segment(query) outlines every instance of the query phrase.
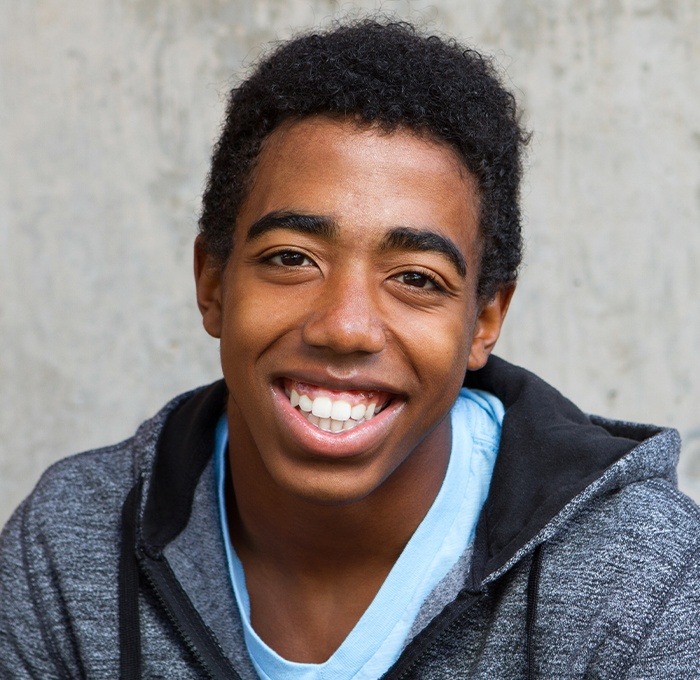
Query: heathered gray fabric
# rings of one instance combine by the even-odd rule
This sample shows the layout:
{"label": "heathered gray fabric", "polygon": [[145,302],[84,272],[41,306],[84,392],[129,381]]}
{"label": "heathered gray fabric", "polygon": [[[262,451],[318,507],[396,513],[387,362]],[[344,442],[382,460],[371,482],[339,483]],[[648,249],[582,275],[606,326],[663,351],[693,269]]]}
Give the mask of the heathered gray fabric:
{"label": "heathered gray fabric", "polygon": [[[504,567],[486,577],[480,597],[447,628],[441,629],[439,615],[415,638],[422,650],[402,678],[521,678],[526,676],[525,639],[528,579],[534,546],[542,544],[542,566],[533,643],[537,678],[700,678],[700,510],[675,488],[675,465],[680,443],[676,432],[594,419],[616,433],[645,440],[563,508],[532,541],[521,547]],[[17,510],[0,537],[0,678],[117,678],[119,665],[117,596],[120,508],[139,471],[149,477],[157,440],[167,413],[185,394],[140,428],[133,440],[61,461],[45,473],[34,492]],[[172,567],[204,619],[245,679],[254,677],[240,645],[240,625],[232,611],[214,511],[211,471],[206,470],[199,483],[189,526],[166,550]],[[205,678],[148,588],[140,601],[144,678]]]}
{"label": "heathered gray fabric", "polygon": [[[671,678],[681,680],[700,677],[700,633],[698,509],[667,482],[654,480],[634,484],[611,494],[606,500],[579,509],[578,516],[544,546],[536,625],[534,632],[536,678]],[[490,587],[472,610],[440,639],[436,640],[407,678],[427,680],[461,677],[490,678],[526,678],[524,639],[530,560],[521,560]]]}
{"label": "heathered gray fabric", "polygon": [[[158,436],[167,415],[174,406],[189,395],[181,395],[139,429],[134,438],[112,447],[85,453],[60,461],[46,471],[32,493],[15,512],[0,536],[0,678],[27,678],[46,680],[56,678],[117,678],[119,673],[118,610],[117,605],[121,507],[140,470],[149,477]],[[172,626],[164,618],[158,604],[147,594],[141,603],[142,631],[145,678],[192,678],[192,660]]]}
{"label": "heathered gray fabric", "polygon": [[458,560],[443,578],[428,595],[418,612],[404,643],[405,648],[443,609],[455,599],[460,591],[465,587],[470,566],[473,549],[473,545],[469,545]]}

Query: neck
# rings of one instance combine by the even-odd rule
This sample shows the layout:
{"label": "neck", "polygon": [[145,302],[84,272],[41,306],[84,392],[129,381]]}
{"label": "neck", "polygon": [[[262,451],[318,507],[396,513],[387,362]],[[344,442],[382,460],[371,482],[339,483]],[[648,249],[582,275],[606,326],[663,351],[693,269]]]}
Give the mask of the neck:
{"label": "neck", "polygon": [[255,448],[237,445],[235,450],[229,452],[229,462],[233,484],[227,487],[227,504],[232,542],[243,563],[254,561],[265,564],[272,569],[298,574],[306,580],[337,581],[340,575],[374,570],[386,574],[430,508],[442,484],[449,460],[451,434],[449,414],[384,481],[368,495],[360,499],[340,504],[327,504],[299,496],[276,484]]}

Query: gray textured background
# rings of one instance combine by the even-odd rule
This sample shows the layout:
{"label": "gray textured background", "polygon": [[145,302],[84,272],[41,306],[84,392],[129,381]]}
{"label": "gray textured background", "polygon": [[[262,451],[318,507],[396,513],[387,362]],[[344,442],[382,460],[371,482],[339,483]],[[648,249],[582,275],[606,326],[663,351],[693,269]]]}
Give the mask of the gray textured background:
{"label": "gray textured background", "polygon": [[[71,452],[122,439],[174,393],[217,378],[217,345],[202,331],[193,296],[190,255],[202,187],[228,88],[244,73],[265,43],[375,3],[342,4],[317,0],[107,0],[13,0],[0,7],[0,120],[2,156],[0,216],[0,524],[52,461]],[[521,98],[534,134],[523,195],[527,238],[526,266],[499,349],[501,354],[540,373],[590,412],[675,425],[685,438],[680,485],[700,499],[700,315],[700,3],[696,0],[442,0],[438,3],[384,1],[381,8],[455,35],[495,55]]]}

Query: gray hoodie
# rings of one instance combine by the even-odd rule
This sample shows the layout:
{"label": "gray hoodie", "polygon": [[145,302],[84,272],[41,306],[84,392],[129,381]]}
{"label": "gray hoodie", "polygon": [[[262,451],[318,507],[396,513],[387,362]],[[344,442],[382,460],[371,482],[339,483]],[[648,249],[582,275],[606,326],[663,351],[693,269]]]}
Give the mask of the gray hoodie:
{"label": "gray hoodie", "polygon": [[[675,472],[680,440],[674,430],[609,421],[586,415],[534,375],[493,357],[483,370],[468,374],[465,385],[494,392],[507,406],[498,458],[467,569],[453,571],[424,606],[421,625],[385,678],[700,678],[700,509],[676,489]],[[225,405],[226,388],[218,384],[176,398],[126,442],[63,460],[49,469],[6,526],[0,538],[0,678],[254,678],[230,585],[216,512],[212,466],[214,427]]]}

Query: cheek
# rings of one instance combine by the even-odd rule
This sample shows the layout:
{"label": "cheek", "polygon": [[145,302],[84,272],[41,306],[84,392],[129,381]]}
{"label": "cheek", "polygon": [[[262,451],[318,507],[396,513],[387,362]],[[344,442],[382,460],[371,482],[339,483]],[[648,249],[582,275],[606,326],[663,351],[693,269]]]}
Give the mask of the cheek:
{"label": "cheek", "polygon": [[249,357],[261,340],[261,335],[264,331],[260,322],[264,318],[260,313],[260,305],[236,288],[232,288],[228,292],[227,298],[223,307],[222,323],[221,346],[222,361],[225,373],[228,365],[238,366],[239,372],[242,363]]}
{"label": "cheek", "polygon": [[262,289],[252,293],[245,285],[234,286],[229,289],[223,309],[221,343],[222,362],[226,371],[227,365],[236,367],[236,370],[245,373],[254,369],[254,362],[271,346],[298,324],[296,307],[286,302],[282,304],[278,295],[274,295]]}
{"label": "cheek", "polygon": [[457,385],[456,390],[461,386],[466,370],[471,343],[472,326],[469,322],[469,311],[456,304],[453,309],[446,310],[407,320],[406,314],[401,318],[397,327],[400,331],[402,344],[407,355],[418,371],[426,388],[434,392],[443,390],[449,385]]}

